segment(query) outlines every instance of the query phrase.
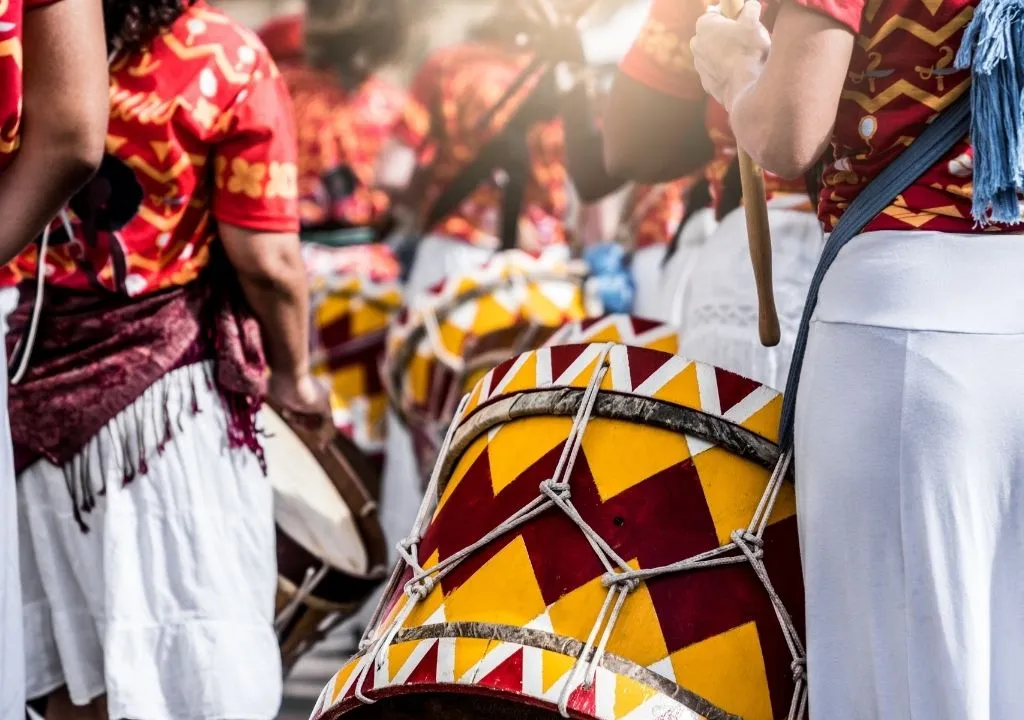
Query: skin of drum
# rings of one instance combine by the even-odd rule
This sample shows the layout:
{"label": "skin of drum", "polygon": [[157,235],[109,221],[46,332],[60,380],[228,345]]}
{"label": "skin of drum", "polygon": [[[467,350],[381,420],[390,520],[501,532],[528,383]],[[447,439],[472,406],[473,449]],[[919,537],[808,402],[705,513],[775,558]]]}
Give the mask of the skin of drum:
{"label": "skin of drum", "polygon": [[380,372],[385,353],[387,332],[391,321],[402,308],[403,298],[398,282],[374,280],[357,274],[346,274],[323,280],[312,296],[313,336],[312,366],[314,375],[327,382],[336,427],[363,451],[379,476],[382,467],[385,437],[387,398]]}
{"label": "skin of drum", "polygon": [[[768,591],[747,560],[723,566],[670,572],[622,586],[602,582],[608,570],[579,524],[552,504],[475,550],[432,585],[408,585],[413,573],[407,566],[391,585],[367,651],[353,658],[324,689],[313,718],[516,718],[556,717],[563,698],[571,717],[606,720],[781,720],[802,691],[801,672]],[[776,439],[782,395],[753,381],[667,353],[621,345],[595,344],[540,348],[497,366],[472,390],[439,468],[436,506],[414,552],[423,570],[437,569],[542,496],[543,486],[553,477],[590,383],[601,366],[600,389],[569,472],[567,497],[585,525],[631,569],[661,568],[731,544],[736,532],[751,531],[778,455]],[[793,488],[787,480],[765,512],[766,524],[756,554],[788,615],[796,639],[803,636],[803,597]],[[588,642],[608,641],[590,684],[573,674]],[[622,589],[625,599],[614,619],[609,612]]]}
{"label": "skin of drum", "polygon": [[[444,428],[450,418],[444,415],[453,384],[460,386],[461,365],[475,339],[523,323],[557,327],[564,323],[600,314],[600,302],[586,294],[583,284],[584,269],[579,264],[544,258],[536,258],[521,251],[513,250],[499,253],[473,273],[448,278],[420,298],[410,299],[410,307],[399,320],[388,337],[388,350],[385,365],[393,395],[392,402],[398,406],[417,443],[431,445],[438,428]],[[428,475],[437,454],[433,446],[418,449],[422,472]]]}

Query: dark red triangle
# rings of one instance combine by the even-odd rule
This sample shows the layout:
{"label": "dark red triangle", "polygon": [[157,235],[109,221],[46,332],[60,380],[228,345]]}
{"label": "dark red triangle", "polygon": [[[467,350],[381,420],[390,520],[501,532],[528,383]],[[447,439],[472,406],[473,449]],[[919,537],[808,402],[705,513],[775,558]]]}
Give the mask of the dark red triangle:
{"label": "dark red triangle", "polygon": [[588,688],[582,684],[571,692],[567,705],[569,709],[576,711],[583,715],[596,717],[596,681],[594,685]]}
{"label": "dark red triangle", "polygon": [[744,399],[762,385],[760,383],[719,368],[715,368],[721,411],[725,413]]}
{"label": "dark red triangle", "polygon": [[671,356],[664,353],[637,347],[627,347],[627,355],[629,362],[631,387],[635,389],[665,364]]}
{"label": "dark red triangle", "polygon": [[521,694],[523,690],[523,650],[520,649],[490,673],[478,681],[480,685]]}
{"label": "dark red triangle", "polygon": [[492,371],[492,379],[489,388],[489,392],[493,393],[495,388],[499,386],[501,382],[511,369],[516,359],[517,358],[512,358],[499,363]]}
{"label": "dark red triangle", "polygon": [[663,325],[664,323],[657,321],[635,316],[630,316],[631,323],[635,334],[640,334],[648,331]]}
{"label": "dark red triangle", "polygon": [[[436,684],[439,656],[439,644],[436,640],[427,653],[414,670],[406,681],[406,684]],[[400,670],[400,668],[390,668],[392,675]]]}
{"label": "dark red triangle", "polygon": [[579,322],[579,326],[582,331],[585,331],[600,321],[604,320],[605,316],[598,316],[596,317],[586,318],[580,321]]}
{"label": "dark red triangle", "polygon": [[560,376],[564,372],[579,358],[585,345],[569,345],[555,346],[551,348],[551,359],[552,379],[556,381]]}

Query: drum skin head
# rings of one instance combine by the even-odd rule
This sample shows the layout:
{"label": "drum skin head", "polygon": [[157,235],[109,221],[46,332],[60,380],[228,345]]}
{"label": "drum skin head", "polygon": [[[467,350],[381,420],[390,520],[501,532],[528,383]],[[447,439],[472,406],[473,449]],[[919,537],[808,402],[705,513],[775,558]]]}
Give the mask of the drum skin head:
{"label": "drum skin head", "polygon": [[[800,652],[792,651],[769,594],[746,558],[719,567],[667,572],[629,586],[613,623],[605,610],[619,591],[580,525],[552,504],[472,553],[432,586],[410,585],[421,594],[402,592],[414,575],[408,567],[391,586],[372,636],[379,646],[352,659],[325,688],[312,716],[318,719],[393,717],[423,709],[424,717],[497,717],[506,703],[522,704],[526,718],[556,716],[561,701],[573,717],[595,720],[783,720],[802,691]],[[655,570],[750,539],[778,454],[776,443],[782,395],[755,382],[676,355],[624,345],[592,344],[543,347],[496,366],[473,390],[438,469],[437,506],[415,552],[420,566],[427,572],[486,536],[538,498],[555,473],[592,381],[600,388],[567,480],[567,495],[583,522],[631,569]],[[798,644],[803,625],[803,596],[793,488],[785,483],[766,513],[763,535],[751,549],[788,612]],[[575,674],[588,651],[588,640],[604,635],[607,643],[588,683]],[[382,702],[367,707],[357,694]],[[476,694],[479,706],[457,697]],[[531,707],[550,714],[529,715]]]}

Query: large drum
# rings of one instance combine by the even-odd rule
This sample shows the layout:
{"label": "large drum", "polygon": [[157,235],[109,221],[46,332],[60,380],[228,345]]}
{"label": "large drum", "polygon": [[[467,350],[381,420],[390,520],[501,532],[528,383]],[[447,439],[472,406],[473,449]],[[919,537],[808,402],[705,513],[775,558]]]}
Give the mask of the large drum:
{"label": "large drum", "polygon": [[[384,373],[392,403],[411,432],[419,458],[428,460],[422,468],[425,476],[432,465],[441,438],[451,418],[449,398],[454,386],[459,396],[469,387],[467,377],[481,371],[466,364],[467,354],[482,355],[479,339],[499,331],[510,331],[509,342],[516,343],[513,336],[532,325],[556,327],[564,323],[600,313],[600,302],[585,290],[586,264],[544,256],[536,258],[518,250],[500,252],[474,272],[448,278],[424,295],[410,301],[410,306],[390,332]],[[495,346],[501,360],[515,353],[515,345],[503,345],[504,339]]]}
{"label": "large drum", "polygon": [[327,684],[312,714],[317,720],[422,718],[539,719],[557,716],[606,720],[778,720],[805,716],[802,588],[793,490],[775,441],[782,395],[750,380],[672,354],[614,344],[545,347],[505,362],[487,374],[461,404],[400,563],[357,655]]}
{"label": "large drum", "polygon": [[567,324],[552,333],[544,344],[549,346],[573,344],[606,343],[614,343],[650,349],[672,354],[679,354],[681,350],[681,331],[677,326],[656,320],[624,314],[611,314],[595,318],[590,318]]}
{"label": "large drum", "polygon": [[380,374],[389,324],[402,308],[403,298],[398,281],[399,267],[390,250],[384,246],[361,246],[341,249],[304,248],[305,259],[311,274],[312,340],[312,364],[314,374],[328,383],[336,427],[365,452],[378,477],[383,461],[387,400]]}
{"label": "large drum", "polygon": [[320,446],[313,432],[266,406],[262,413],[265,435],[263,441],[268,473],[274,490],[278,572],[279,577],[275,624],[281,646],[285,672],[333,627],[358,611],[387,575],[387,550],[384,535],[378,520],[375,496],[369,488],[374,476],[362,453],[345,437],[337,433],[328,444]]}

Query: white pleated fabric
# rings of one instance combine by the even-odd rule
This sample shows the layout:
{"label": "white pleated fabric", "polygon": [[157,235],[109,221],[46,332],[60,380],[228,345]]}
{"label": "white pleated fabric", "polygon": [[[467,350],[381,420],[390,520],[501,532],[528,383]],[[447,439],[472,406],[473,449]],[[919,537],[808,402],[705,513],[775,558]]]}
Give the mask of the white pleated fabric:
{"label": "white pleated fabric", "polygon": [[21,595],[19,572],[17,506],[15,478],[7,405],[7,372],[6,351],[3,337],[7,332],[6,317],[17,305],[18,291],[14,287],[0,290],[0,372],[0,485],[0,720],[24,720],[25,712],[24,650],[22,638]]}
{"label": "white pleated fabric", "polygon": [[[81,705],[106,692],[111,717],[156,720],[273,719],[278,712],[282,689],[280,654],[272,624],[277,578],[272,488],[251,452],[226,447],[226,415],[217,392],[206,385],[211,366],[193,365],[170,372],[102,430],[81,455],[62,469],[42,460],[20,475],[18,488],[28,697],[41,697],[66,683],[73,702]],[[83,516],[91,530],[84,535],[74,521],[64,471],[74,472],[87,456],[95,490],[103,478],[106,494],[96,495],[97,508]],[[123,485],[123,453],[137,461],[140,448],[136,432],[145,432],[148,472]],[[165,392],[175,424],[173,438],[161,455],[154,450],[162,424]],[[198,415],[190,412],[193,387],[199,404]]]}
{"label": "white pleated fabric", "polygon": [[743,208],[738,208],[725,217],[705,243],[693,267],[683,322],[683,346],[687,356],[739,374],[779,390],[784,390],[795,340],[809,284],[823,245],[823,236],[817,217],[812,213],[790,208],[806,203],[806,198],[797,194],[773,198],[769,205],[768,217],[772,236],[774,290],[781,328],[781,342],[774,348],[762,347],[758,333],[758,307]]}
{"label": "white pleated fabric", "polygon": [[667,244],[657,244],[636,250],[633,254],[630,269],[635,287],[635,293],[632,314],[641,317],[657,320],[661,319],[666,314],[661,306],[662,264],[665,257]]}
{"label": "white pleated fabric", "polygon": [[823,283],[799,388],[795,441],[798,511],[807,599],[808,672],[812,716],[836,720],[997,720],[1020,717],[1024,703],[1020,670],[1024,661],[1024,440],[1024,237],[1005,235],[956,235],[922,232],[876,232],[857,237],[842,251]]}
{"label": "white pleated fabric", "polygon": [[717,226],[714,211],[709,207],[695,212],[687,221],[680,235],[676,250],[665,264],[661,276],[658,305],[660,313],[652,318],[681,327],[684,321],[686,304],[692,291],[692,282],[693,272],[705,243],[714,232]]}

